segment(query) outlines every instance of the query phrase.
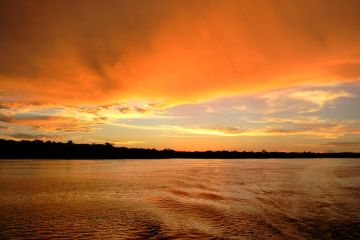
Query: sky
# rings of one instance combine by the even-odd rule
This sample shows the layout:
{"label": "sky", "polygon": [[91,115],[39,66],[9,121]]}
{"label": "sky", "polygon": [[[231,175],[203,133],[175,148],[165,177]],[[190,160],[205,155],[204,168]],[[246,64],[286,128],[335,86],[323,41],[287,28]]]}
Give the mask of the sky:
{"label": "sky", "polygon": [[0,139],[71,141],[79,143],[112,143],[117,146],[183,150],[291,151],[318,151],[323,152],[360,151],[360,15],[360,0],[235,0],[95,0],[31,0],[0,0]]}

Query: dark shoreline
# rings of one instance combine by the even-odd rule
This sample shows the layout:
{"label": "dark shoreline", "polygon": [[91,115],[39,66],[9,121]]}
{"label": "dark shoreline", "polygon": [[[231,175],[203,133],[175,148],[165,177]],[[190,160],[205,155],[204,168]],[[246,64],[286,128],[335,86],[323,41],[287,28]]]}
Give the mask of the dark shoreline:
{"label": "dark shoreline", "polygon": [[186,159],[249,159],[290,158],[290,159],[299,158],[360,158],[360,152],[317,153],[315,152],[268,152],[264,150],[260,152],[234,151],[176,151],[169,149],[160,150],[152,149],[117,147],[108,143],[102,144],[76,144],[70,141],[66,143],[36,140],[32,141],[22,141],[6,140],[0,139],[0,159],[169,159],[173,158]]}

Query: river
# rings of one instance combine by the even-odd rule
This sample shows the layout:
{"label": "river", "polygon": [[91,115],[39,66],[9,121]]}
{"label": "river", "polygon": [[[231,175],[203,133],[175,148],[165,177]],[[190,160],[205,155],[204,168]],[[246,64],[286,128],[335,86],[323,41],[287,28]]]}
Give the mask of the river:
{"label": "river", "polygon": [[360,239],[360,159],[215,159],[211,160],[199,159],[168,159],[164,160],[0,160],[0,239],[7,239],[191,239]]}

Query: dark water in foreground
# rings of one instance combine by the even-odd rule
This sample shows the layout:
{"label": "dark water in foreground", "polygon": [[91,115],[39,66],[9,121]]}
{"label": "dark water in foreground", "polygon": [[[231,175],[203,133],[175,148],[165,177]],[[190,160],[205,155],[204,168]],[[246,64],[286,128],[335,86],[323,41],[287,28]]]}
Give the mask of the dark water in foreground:
{"label": "dark water in foreground", "polygon": [[69,238],[90,239],[360,239],[360,159],[307,159],[273,160],[79,160],[18,160],[0,161],[0,239],[7,239],[65,239]]}

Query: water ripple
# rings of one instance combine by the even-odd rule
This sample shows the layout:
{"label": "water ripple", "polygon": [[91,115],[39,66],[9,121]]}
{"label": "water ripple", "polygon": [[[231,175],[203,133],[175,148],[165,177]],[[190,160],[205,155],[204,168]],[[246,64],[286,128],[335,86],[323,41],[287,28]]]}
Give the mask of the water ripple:
{"label": "water ripple", "polygon": [[13,161],[0,162],[0,239],[204,239],[360,239],[360,160],[328,159],[308,159],[304,160],[146,160],[116,161]]}

